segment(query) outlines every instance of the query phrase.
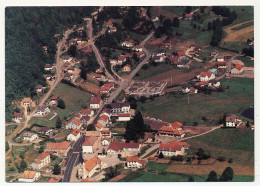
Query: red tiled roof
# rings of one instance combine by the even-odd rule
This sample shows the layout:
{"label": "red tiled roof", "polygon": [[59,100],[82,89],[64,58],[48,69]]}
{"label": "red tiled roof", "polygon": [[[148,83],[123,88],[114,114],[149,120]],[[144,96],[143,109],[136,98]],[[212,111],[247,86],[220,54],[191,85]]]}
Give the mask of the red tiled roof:
{"label": "red tiled roof", "polygon": [[45,152],[44,152],[40,154],[36,157],[36,160],[41,160],[47,157],[48,155],[49,157],[49,153]]}
{"label": "red tiled roof", "polygon": [[47,181],[50,182],[59,182],[59,180],[55,178],[51,178]]}
{"label": "red tiled roof", "polygon": [[185,17],[188,18],[192,17],[194,15],[190,14],[186,14]]}
{"label": "red tiled roof", "polygon": [[136,49],[137,48],[139,49],[143,47],[140,45],[136,45]]}
{"label": "red tiled roof", "polygon": [[242,65],[238,64],[234,67],[237,69],[240,70],[244,67]]}
{"label": "red tiled roof", "polygon": [[174,132],[175,131],[172,127],[168,126],[164,126],[162,127],[157,131],[161,131]]}
{"label": "red tiled roof", "polygon": [[22,102],[24,103],[27,102],[25,103],[30,102],[33,100],[29,97],[26,97],[22,99]]}
{"label": "red tiled roof", "polygon": [[183,51],[179,51],[177,52],[178,56],[185,56],[185,52]]}
{"label": "red tiled roof", "polygon": [[219,66],[226,66],[227,65],[227,61],[220,61],[216,64]]}
{"label": "red tiled roof", "polygon": [[114,27],[111,27],[111,30],[116,30],[118,28]]}
{"label": "red tiled roof", "polygon": [[229,122],[235,122],[237,118],[237,117],[234,113],[233,115],[229,116],[226,117],[226,121]]}
{"label": "red tiled roof", "polygon": [[177,57],[171,57],[170,60],[172,62],[178,62],[179,60],[179,58]]}
{"label": "red tiled roof", "polygon": [[111,143],[110,144],[108,148],[108,150],[110,149],[116,151],[117,153],[120,149],[127,148],[139,148],[139,145],[141,144],[135,143],[122,143],[118,141],[114,141]]}
{"label": "red tiled roof", "polygon": [[198,86],[203,85],[205,85],[208,83],[206,81],[202,81],[195,84]]}
{"label": "red tiled roof", "polygon": [[57,143],[53,143],[51,142],[47,143],[46,148],[47,149],[53,149],[64,150],[69,149],[67,148],[71,145],[70,144],[68,141],[65,141]]}
{"label": "red tiled roof", "polygon": [[96,156],[94,156],[94,157],[88,160],[83,161],[85,162],[85,167],[87,171],[90,171],[94,168],[99,164],[101,164],[101,160]]}
{"label": "red tiled roof", "polygon": [[124,114],[120,113],[119,112],[118,117],[130,117],[132,115],[130,114]]}
{"label": "red tiled roof", "polygon": [[142,55],[144,53],[142,52],[136,52],[136,54],[138,57]]}
{"label": "red tiled roof", "polygon": [[59,98],[59,96],[53,96],[52,95],[51,100],[58,100]]}
{"label": "red tiled roof", "polygon": [[103,115],[101,116],[100,116],[98,120],[108,121],[107,120],[109,119],[107,115]]}
{"label": "red tiled roof", "polygon": [[137,157],[139,156],[129,156],[131,157],[127,156],[126,158],[126,162],[137,162],[143,165],[144,165],[144,161],[141,160]]}
{"label": "red tiled roof", "polygon": [[14,117],[21,116],[22,118],[23,114],[23,113],[18,112],[20,113],[14,112]]}
{"label": "red tiled roof", "polygon": [[86,179],[82,179],[81,182],[93,182],[90,180]]}
{"label": "red tiled roof", "polygon": [[26,171],[28,170],[24,171],[21,177],[21,178],[32,179],[33,179],[35,175],[37,172],[35,171]]}
{"label": "red tiled roof", "polygon": [[111,133],[111,131],[109,130],[104,130],[100,132],[102,133],[100,134],[104,134]]}
{"label": "red tiled roof", "polygon": [[111,20],[107,22],[106,25],[109,26],[113,24]]}
{"label": "red tiled roof", "polygon": [[97,72],[94,76],[94,78],[101,78],[103,76],[101,74],[97,74]]}
{"label": "red tiled roof", "polygon": [[100,128],[102,128],[102,124],[101,123],[97,123],[93,126]]}
{"label": "red tiled roof", "polygon": [[80,112],[81,115],[90,115],[92,111],[91,109],[82,109]]}
{"label": "red tiled roof", "polygon": [[76,136],[81,132],[77,129],[73,129],[75,130],[71,131],[70,135],[71,134],[73,135]]}
{"label": "red tiled roof", "polygon": [[69,123],[72,122],[77,125],[79,126],[81,124],[81,120],[78,119],[74,117],[71,121],[67,122]]}
{"label": "red tiled roof", "polygon": [[208,76],[209,77],[213,74],[209,72],[202,72],[198,75],[201,77],[205,77]]}
{"label": "red tiled roof", "polygon": [[170,125],[174,128],[182,128],[183,126],[183,124],[179,123],[181,122],[176,121]]}
{"label": "red tiled roof", "polygon": [[98,139],[97,137],[93,136],[90,136],[86,137],[86,138],[83,144],[81,145],[84,146],[93,146],[94,144]]}
{"label": "red tiled roof", "polygon": [[124,56],[120,56],[119,55],[118,60],[125,60],[127,58]]}
{"label": "red tiled roof", "polygon": [[175,141],[173,141],[169,143],[161,143],[159,147],[159,150],[162,151],[172,151],[170,152],[180,151],[182,148],[184,146],[179,143]]}
{"label": "red tiled roof", "polygon": [[101,97],[92,97],[90,101],[90,104],[100,104],[101,100]]}

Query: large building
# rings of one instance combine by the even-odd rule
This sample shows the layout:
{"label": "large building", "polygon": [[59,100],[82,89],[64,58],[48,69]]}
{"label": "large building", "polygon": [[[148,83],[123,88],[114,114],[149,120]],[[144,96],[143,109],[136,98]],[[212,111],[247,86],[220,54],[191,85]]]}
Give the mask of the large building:
{"label": "large building", "polygon": [[171,141],[173,142],[167,143],[161,143],[159,147],[159,153],[161,153],[165,156],[176,156],[180,155],[181,156],[185,155],[185,149],[187,149],[191,146],[185,142]]}

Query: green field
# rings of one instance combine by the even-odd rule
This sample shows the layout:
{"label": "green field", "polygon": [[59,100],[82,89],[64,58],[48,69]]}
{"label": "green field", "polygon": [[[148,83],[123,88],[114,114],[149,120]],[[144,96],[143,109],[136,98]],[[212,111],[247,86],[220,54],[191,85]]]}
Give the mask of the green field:
{"label": "green field", "polygon": [[185,10],[185,7],[183,6],[163,6],[162,9],[168,12],[175,14],[179,16],[183,16],[182,15]]}
{"label": "green field", "polygon": [[[190,95],[189,98],[189,105],[187,104],[188,100],[188,96],[178,94],[174,95],[169,93],[163,96],[157,97],[152,101],[148,100],[144,103],[138,102],[138,109],[144,114],[146,114],[162,120],[170,122],[179,121],[186,125],[191,125],[195,122],[198,122],[199,125],[218,125],[219,119],[222,118],[225,112],[230,113],[234,113],[236,114],[241,112],[245,109],[254,104],[254,88],[253,79],[248,79],[236,78],[238,79],[226,80],[222,80],[221,83],[229,86],[230,87],[223,92],[212,92],[211,95],[203,94],[202,93]],[[201,121],[202,117],[206,117],[208,121]]]}
{"label": "green field", "polygon": [[240,30],[247,27],[254,25],[254,22],[249,22],[247,23],[246,23],[231,29],[232,30],[237,30],[235,31]]}
{"label": "green field", "polygon": [[[65,102],[66,108],[64,109],[57,109],[58,116],[62,117],[60,118],[67,117],[71,117],[81,110],[82,106],[88,106],[88,105],[91,95],[90,93],[83,91],[65,84],[61,83],[53,90],[53,95],[60,96],[61,99]],[[34,117],[28,122],[31,124],[39,124],[43,126],[53,127],[55,126],[57,117],[56,117],[51,120],[47,119],[51,116],[47,116],[43,118],[35,117]],[[51,115],[53,115],[52,112]]]}
{"label": "green field", "polygon": [[238,56],[240,57],[236,57],[237,60],[241,60],[244,64],[246,67],[254,67],[254,60],[252,60],[248,57]]}
{"label": "green field", "polygon": [[147,170],[151,171],[149,172],[156,171],[162,172],[169,168],[170,165],[166,164],[160,164],[149,161],[147,165],[145,166],[147,166]]}
{"label": "green field", "polygon": [[159,65],[155,66],[148,64],[148,69],[143,69],[141,68],[139,72],[138,71],[139,76],[135,76],[134,80],[143,80],[159,74],[169,71],[175,68],[174,65],[171,65],[163,63],[161,64],[157,64]]}
{"label": "green field", "polygon": [[234,22],[233,24],[236,24],[244,22],[250,20],[254,19],[254,10],[253,6],[228,6],[228,9],[229,7],[231,11],[235,10],[237,14],[237,18]]}
{"label": "green field", "polygon": [[211,156],[216,158],[221,156],[226,158],[226,160],[232,158],[234,163],[235,162],[240,164],[249,165],[254,165],[254,132],[250,129],[244,128],[240,128],[242,129],[219,129],[212,132],[196,138],[185,140],[194,147],[198,148],[202,147],[205,151],[210,152]]}
{"label": "green field", "polygon": [[249,46],[243,41],[233,41],[231,42],[224,42],[221,47],[231,50],[234,50],[238,52],[241,52],[243,48],[245,48]]}

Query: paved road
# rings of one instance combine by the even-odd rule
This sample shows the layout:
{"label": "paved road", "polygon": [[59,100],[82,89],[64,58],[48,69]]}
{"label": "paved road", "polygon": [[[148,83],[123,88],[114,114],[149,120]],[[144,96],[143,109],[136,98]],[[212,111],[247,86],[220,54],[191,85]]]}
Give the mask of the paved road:
{"label": "paved road", "polygon": [[66,168],[64,172],[64,176],[62,180],[62,182],[68,182],[70,181],[71,173],[73,168],[79,161],[79,157],[82,150],[82,145],[85,139],[85,135],[82,135],[76,142],[71,150],[67,155],[66,162]]}
{"label": "paved road", "polygon": [[89,40],[89,44],[92,48],[94,53],[95,53],[96,58],[101,68],[105,69],[105,73],[107,77],[111,80],[115,82],[117,82],[115,78],[108,72],[99,52],[94,43],[93,36],[93,30],[92,23],[92,19],[91,19],[89,20],[88,21],[87,25],[87,29]]}
{"label": "paved road", "polygon": [[112,103],[112,102],[120,93],[123,89],[127,88],[127,87],[130,83],[132,79],[141,68],[143,65],[147,63],[151,56],[151,54],[144,46],[147,41],[153,36],[154,32],[153,30],[144,40],[143,40],[141,44],[144,52],[146,56],[144,60],[140,63],[139,64],[129,75],[125,81],[121,83],[120,87],[118,88],[113,92],[111,94],[109,98],[106,102],[108,104]]}

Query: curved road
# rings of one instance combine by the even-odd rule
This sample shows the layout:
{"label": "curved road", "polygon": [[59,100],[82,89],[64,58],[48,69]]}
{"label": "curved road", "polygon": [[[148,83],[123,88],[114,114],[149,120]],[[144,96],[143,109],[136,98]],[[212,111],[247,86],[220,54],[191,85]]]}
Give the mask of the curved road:
{"label": "curved road", "polygon": [[[61,81],[62,77],[62,70],[63,64],[61,58],[60,60],[60,56],[63,52],[62,53],[62,49],[64,45],[66,40],[71,32],[75,26],[72,27],[72,28],[66,31],[63,38],[57,45],[56,62],[56,67],[57,77],[54,84],[50,87],[49,91],[43,96],[39,104],[26,118],[26,120],[24,123],[23,127],[19,130],[17,134],[18,134],[24,130],[27,126],[29,121],[34,115],[36,111],[38,106],[41,106],[43,105],[54,89],[58,84]],[[11,137],[11,139],[8,141],[10,145],[14,145],[21,146],[23,145],[18,143],[13,142]],[[24,145],[31,145],[29,144],[22,144]]]}

